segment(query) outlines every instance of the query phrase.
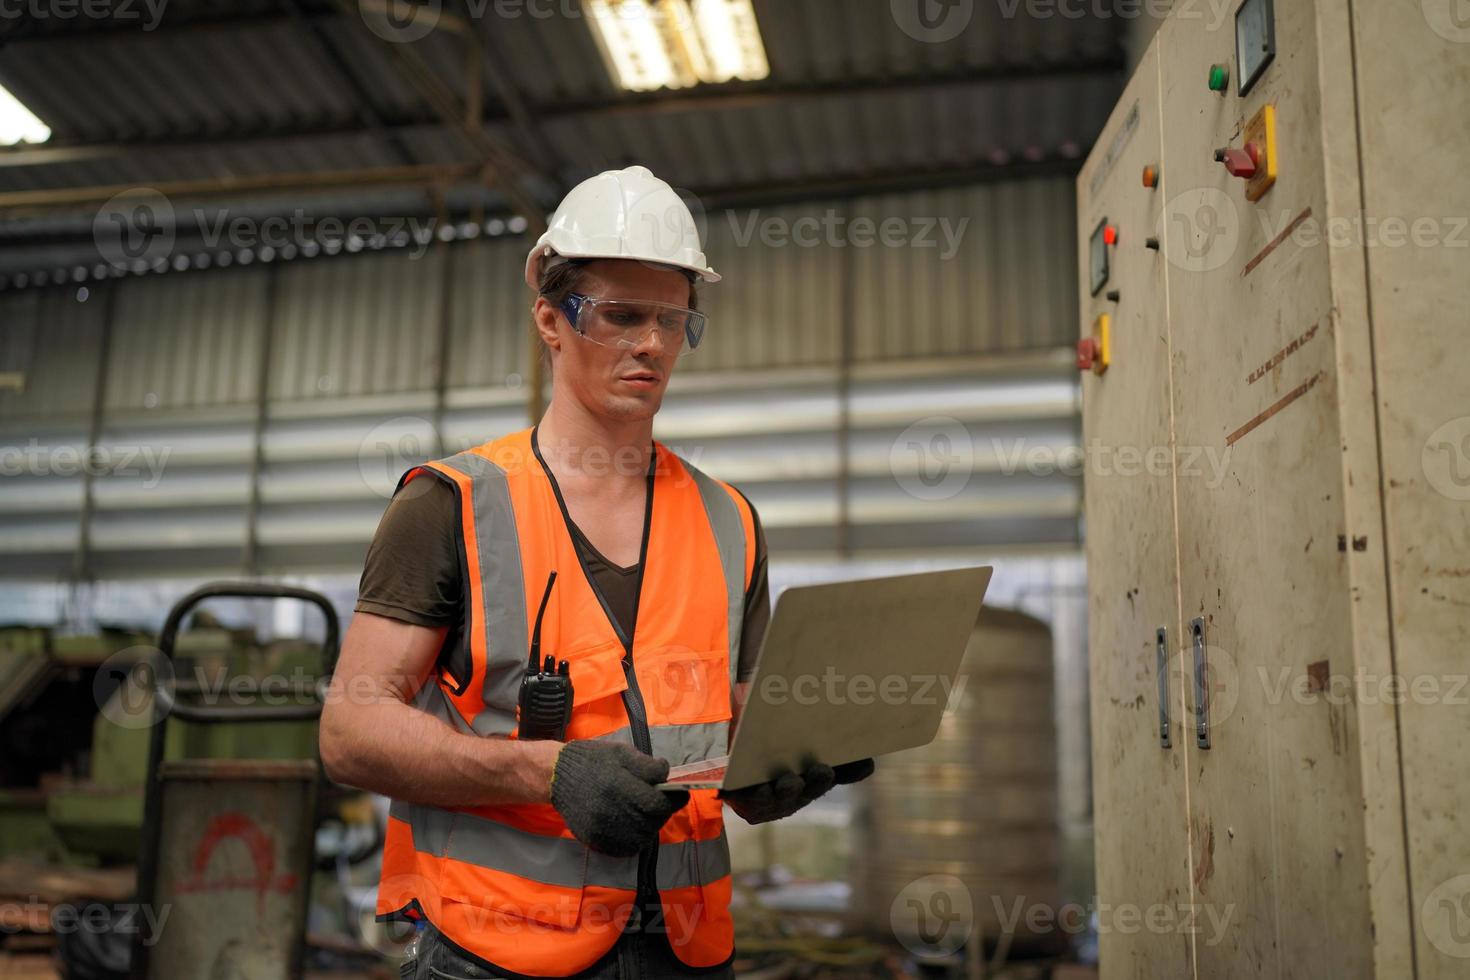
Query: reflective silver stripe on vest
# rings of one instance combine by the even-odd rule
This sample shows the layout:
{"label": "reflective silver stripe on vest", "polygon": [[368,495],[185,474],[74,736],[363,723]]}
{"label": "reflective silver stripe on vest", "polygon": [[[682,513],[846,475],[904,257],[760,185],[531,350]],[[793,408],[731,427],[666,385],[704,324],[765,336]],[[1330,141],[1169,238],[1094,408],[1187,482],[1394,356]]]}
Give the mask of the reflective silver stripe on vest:
{"label": "reflective silver stripe on vest", "polygon": [[458,734],[475,734],[472,728],[442,689],[434,678],[430,676],[415,697],[414,703],[419,708],[451,725]]}
{"label": "reflective silver stripe on vest", "polygon": [[[593,850],[576,839],[537,834],[472,814],[392,801],[389,815],[410,825],[415,850],[438,857],[478,865],[558,887],[581,888],[584,884],[631,890],[637,887],[638,856],[615,857]],[[717,839],[660,844],[657,887],[664,890],[716,881],[730,872],[728,844],[723,831]]]}
{"label": "reflective silver stripe on vest", "polygon": [[[651,755],[665,759],[673,766],[710,759],[728,753],[728,721],[703,723],[650,726]],[[617,741],[634,744],[630,727],[625,726],[599,736],[596,740]]]}
{"label": "reflective silver stripe on vest", "polygon": [[526,597],[515,515],[504,470],[481,455],[466,452],[443,460],[443,464],[471,478],[472,501],[464,502],[473,506],[478,554],[468,558],[477,561],[483,595],[483,609],[473,612],[485,636],[486,666],[482,692],[485,707],[471,722],[478,734],[507,734],[513,731],[521,676],[529,648],[526,620]]}
{"label": "reflective silver stripe on vest", "polygon": [[742,519],[736,503],[720,484],[680,457],[680,461],[694,479],[700,493],[709,522],[715,536],[726,586],[728,601],[728,660],[731,689],[735,686],[744,609],[746,541]]}
{"label": "reflective silver stripe on vest", "polygon": [[700,883],[712,883],[731,873],[731,864],[727,838],[722,827],[719,837],[709,840],[687,840],[672,844],[661,844],[658,853],[656,887],[662,891]]}

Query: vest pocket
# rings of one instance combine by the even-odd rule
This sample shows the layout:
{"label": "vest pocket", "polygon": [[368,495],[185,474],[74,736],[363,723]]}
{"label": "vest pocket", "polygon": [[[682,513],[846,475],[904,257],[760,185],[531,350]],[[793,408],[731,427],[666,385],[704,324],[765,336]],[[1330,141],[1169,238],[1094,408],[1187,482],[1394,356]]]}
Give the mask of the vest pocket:
{"label": "vest pocket", "polygon": [[651,724],[688,724],[728,720],[731,714],[727,651],[723,649],[698,651],[676,645],[638,650],[634,656],[640,687]]}
{"label": "vest pocket", "polygon": [[595,738],[627,725],[626,713],[620,696],[628,686],[622,663],[623,648],[617,642],[607,642],[557,655],[559,659],[568,659],[573,691],[573,711],[567,730],[567,739]]}

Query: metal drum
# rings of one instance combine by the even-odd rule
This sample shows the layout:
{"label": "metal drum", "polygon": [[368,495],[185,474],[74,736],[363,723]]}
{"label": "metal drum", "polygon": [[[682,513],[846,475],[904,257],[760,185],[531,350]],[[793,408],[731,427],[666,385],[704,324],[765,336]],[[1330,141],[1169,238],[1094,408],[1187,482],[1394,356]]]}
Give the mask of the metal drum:
{"label": "metal drum", "polygon": [[968,647],[938,735],[930,745],[882,758],[873,777],[860,784],[852,872],[854,909],[862,929],[900,942],[919,953],[947,954],[980,937],[990,948],[1003,941],[1012,951],[1054,949],[1058,938],[1059,834],[1057,820],[1056,730],[1053,714],[1053,648],[1049,627],[1030,616],[1007,610],[985,609]]}

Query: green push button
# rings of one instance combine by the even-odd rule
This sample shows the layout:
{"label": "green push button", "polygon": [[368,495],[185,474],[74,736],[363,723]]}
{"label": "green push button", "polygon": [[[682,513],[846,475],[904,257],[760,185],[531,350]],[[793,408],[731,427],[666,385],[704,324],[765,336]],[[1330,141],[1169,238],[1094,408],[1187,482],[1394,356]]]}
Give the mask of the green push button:
{"label": "green push button", "polygon": [[1228,85],[1229,73],[1227,65],[1218,63],[1211,66],[1208,76],[1208,86],[1211,91],[1218,92],[1225,92]]}

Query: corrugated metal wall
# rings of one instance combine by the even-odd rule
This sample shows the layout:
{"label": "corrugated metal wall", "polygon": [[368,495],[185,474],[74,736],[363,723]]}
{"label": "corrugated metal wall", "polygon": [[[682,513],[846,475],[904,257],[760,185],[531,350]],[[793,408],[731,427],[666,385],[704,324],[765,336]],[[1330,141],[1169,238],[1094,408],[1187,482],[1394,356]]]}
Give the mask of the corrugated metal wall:
{"label": "corrugated metal wall", "polygon": [[[530,298],[521,279],[525,241],[497,238],[111,281],[0,294],[0,370],[24,374],[23,391],[0,391],[0,555],[10,576],[110,575],[348,567],[359,562],[396,475],[412,463],[524,425]],[[775,549],[816,554],[1076,544],[1078,477],[1015,465],[1016,449],[1062,454],[1077,441],[1077,389],[1062,348],[1076,331],[1071,186],[1061,178],[704,216],[708,255],[727,280],[701,292],[712,322],[706,348],[681,363],[655,433],[714,474],[739,482],[760,508]],[[967,442],[963,491],[939,498],[912,489],[924,462],[909,452],[917,422],[921,439]]]}

